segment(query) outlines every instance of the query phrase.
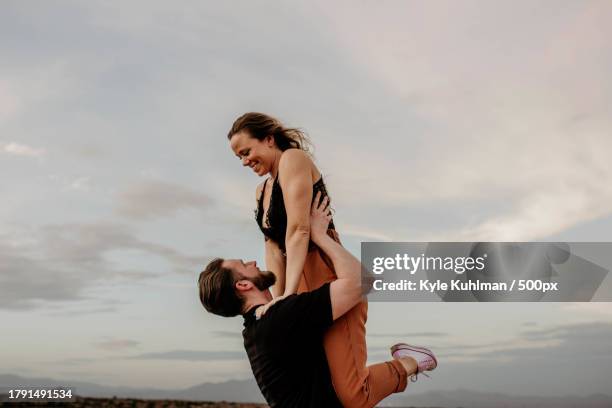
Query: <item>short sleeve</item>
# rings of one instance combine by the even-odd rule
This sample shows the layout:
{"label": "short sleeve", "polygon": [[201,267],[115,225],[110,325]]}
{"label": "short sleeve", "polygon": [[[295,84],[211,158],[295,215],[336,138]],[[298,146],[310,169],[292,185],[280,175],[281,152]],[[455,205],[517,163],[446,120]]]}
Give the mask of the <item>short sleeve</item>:
{"label": "short sleeve", "polygon": [[271,312],[274,309],[275,320],[281,324],[285,330],[290,330],[297,335],[318,335],[324,333],[333,323],[333,318],[330,294],[330,284],[326,283],[319,288],[313,291],[291,296],[280,302],[277,306],[270,309]]}

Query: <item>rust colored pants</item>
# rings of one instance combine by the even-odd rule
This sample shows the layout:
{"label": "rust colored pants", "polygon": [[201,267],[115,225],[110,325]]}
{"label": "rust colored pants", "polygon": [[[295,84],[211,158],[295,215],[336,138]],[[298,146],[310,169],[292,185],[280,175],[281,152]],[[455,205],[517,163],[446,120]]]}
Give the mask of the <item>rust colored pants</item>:
{"label": "rust colored pants", "polygon": [[[324,337],[324,346],[334,388],[339,399],[345,408],[356,408],[373,407],[383,399],[393,393],[405,391],[407,383],[407,373],[403,367],[398,361],[392,360],[387,362],[366,366],[367,352],[365,334],[365,325],[367,318],[368,301],[364,300],[335,321]],[[308,252],[298,292],[311,291],[326,283],[337,279],[331,260],[316,246]],[[328,234],[340,243],[337,232],[329,229]]]}

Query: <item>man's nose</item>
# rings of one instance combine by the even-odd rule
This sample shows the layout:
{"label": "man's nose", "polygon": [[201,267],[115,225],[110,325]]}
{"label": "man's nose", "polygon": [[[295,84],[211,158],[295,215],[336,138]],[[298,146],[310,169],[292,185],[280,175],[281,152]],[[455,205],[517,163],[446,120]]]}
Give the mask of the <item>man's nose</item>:
{"label": "man's nose", "polygon": [[247,157],[243,157],[242,161],[242,165],[245,166],[249,166],[250,162],[248,158]]}

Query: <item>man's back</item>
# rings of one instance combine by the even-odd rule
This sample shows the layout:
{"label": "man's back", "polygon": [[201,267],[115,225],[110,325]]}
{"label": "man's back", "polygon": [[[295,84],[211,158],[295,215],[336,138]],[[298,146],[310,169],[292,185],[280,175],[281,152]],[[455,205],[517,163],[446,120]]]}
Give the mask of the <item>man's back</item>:
{"label": "man's back", "polygon": [[272,306],[260,320],[255,319],[254,308],[245,315],[243,335],[245,348],[255,377],[262,393],[271,407],[313,407],[342,407],[333,388],[323,345],[323,334],[333,322],[329,288],[329,283],[314,291],[288,297]]}

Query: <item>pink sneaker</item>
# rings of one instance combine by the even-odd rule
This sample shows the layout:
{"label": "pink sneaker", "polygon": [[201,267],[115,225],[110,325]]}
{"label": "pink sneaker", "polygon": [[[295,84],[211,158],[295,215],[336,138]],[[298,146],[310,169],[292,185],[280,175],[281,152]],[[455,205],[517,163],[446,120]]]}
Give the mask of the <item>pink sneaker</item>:
{"label": "pink sneaker", "polygon": [[394,359],[399,359],[405,357],[412,357],[417,363],[417,372],[411,376],[411,381],[415,382],[418,378],[418,374],[421,373],[426,376],[430,377],[424,372],[434,370],[437,366],[437,360],[433,352],[427,348],[405,344],[406,343],[399,343],[391,346],[391,354]]}

